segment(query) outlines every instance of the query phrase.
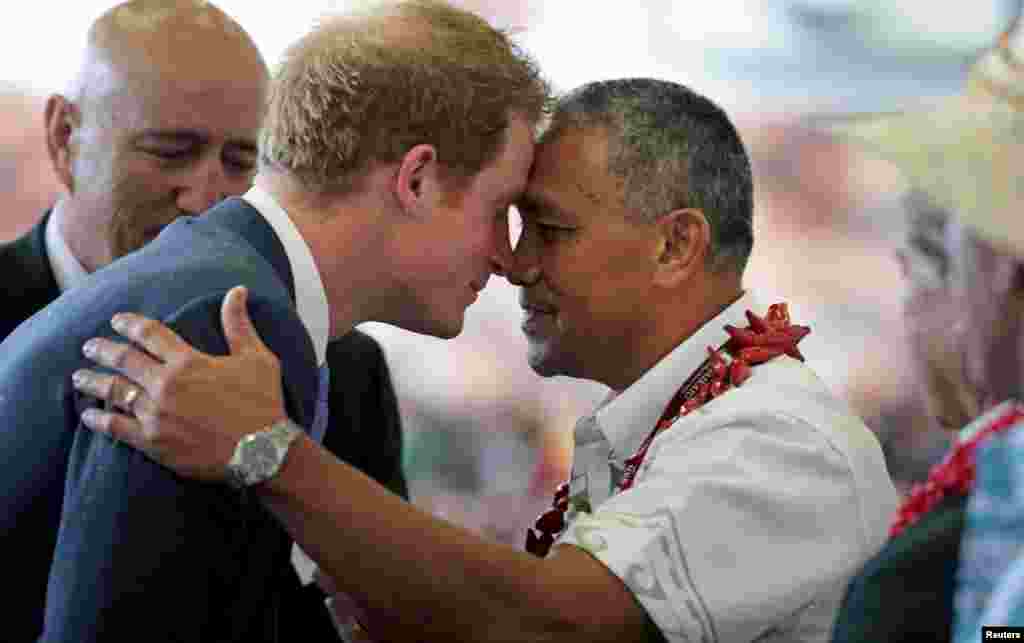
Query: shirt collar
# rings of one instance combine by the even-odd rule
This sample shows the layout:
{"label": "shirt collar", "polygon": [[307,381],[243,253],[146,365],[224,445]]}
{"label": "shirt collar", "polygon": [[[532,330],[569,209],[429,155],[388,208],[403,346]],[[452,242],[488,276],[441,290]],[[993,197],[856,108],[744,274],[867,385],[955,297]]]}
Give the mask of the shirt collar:
{"label": "shirt collar", "polygon": [[257,186],[253,186],[242,198],[252,205],[265,219],[282,243],[293,274],[297,313],[312,338],[318,364],[322,365],[326,358],[326,350],[329,339],[329,306],[323,282],[310,248],[287,213],[270,194]]}
{"label": "shirt collar", "polygon": [[62,202],[58,201],[52,210],[46,225],[44,235],[44,241],[49,262],[56,282],[61,292],[65,291],[79,284],[87,277],[88,273],[71,251],[62,235],[59,226],[63,216]]}
{"label": "shirt collar", "polygon": [[708,357],[708,346],[718,348],[730,338],[723,327],[727,324],[742,327],[746,325],[745,310],[760,310],[755,297],[751,293],[744,293],[739,299],[701,327],[646,372],[635,382],[619,394],[605,403],[595,414],[597,423],[611,447],[614,458],[620,461],[631,456],[639,447],[654,427],[668,403],[683,383]]}

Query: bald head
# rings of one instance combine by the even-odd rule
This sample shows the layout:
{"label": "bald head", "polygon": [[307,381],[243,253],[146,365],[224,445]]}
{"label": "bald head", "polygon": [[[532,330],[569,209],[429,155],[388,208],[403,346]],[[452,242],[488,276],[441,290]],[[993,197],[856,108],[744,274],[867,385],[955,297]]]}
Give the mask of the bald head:
{"label": "bald head", "polygon": [[250,186],[255,167],[257,143],[267,96],[270,75],[259,50],[241,26],[217,7],[200,0],[134,0],[118,5],[101,16],[89,30],[79,69],[66,94],[53,96],[47,101],[46,122],[49,153],[65,194],[58,204],[61,230],[72,253],[89,272],[140,247],[178,216],[201,213],[223,197],[241,194]]}
{"label": "bald head", "polygon": [[266,83],[268,76],[266,65],[256,45],[240,25],[213,4],[200,0],[132,0],[108,10],[90,28],[78,73],[73,80],[68,95],[73,100],[100,100],[122,90],[169,83],[184,84],[197,89],[200,85],[229,82]]}

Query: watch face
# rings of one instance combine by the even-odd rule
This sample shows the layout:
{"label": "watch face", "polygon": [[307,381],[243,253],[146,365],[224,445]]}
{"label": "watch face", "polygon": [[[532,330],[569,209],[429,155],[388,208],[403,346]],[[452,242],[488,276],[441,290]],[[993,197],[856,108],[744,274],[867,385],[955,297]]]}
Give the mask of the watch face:
{"label": "watch face", "polygon": [[239,442],[228,466],[232,483],[237,487],[246,487],[266,481],[277,473],[294,439],[302,433],[302,429],[287,421],[282,421],[263,431],[244,436]]}
{"label": "watch face", "polygon": [[274,473],[280,457],[277,449],[270,438],[263,435],[259,435],[249,443],[245,459],[246,467],[249,471],[249,477],[261,481],[269,477]]}

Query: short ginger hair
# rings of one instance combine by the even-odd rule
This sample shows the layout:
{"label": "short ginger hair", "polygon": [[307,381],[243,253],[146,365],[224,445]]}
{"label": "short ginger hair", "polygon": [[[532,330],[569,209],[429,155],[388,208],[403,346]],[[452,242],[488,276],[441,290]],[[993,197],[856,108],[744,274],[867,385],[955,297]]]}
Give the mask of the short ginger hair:
{"label": "short ginger hair", "polygon": [[261,142],[261,164],[271,169],[288,173],[313,193],[339,195],[350,191],[372,163],[395,163],[416,144],[434,144],[444,171],[457,180],[475,175],[499,154],[511,115],[519,113],[535,125],[550,105],[550,89],[533,60],[513,43],[509,34],[493,27],[483,19],[440,0],[401,0],[377,4],[324,22],[288,49],[274,81]]}

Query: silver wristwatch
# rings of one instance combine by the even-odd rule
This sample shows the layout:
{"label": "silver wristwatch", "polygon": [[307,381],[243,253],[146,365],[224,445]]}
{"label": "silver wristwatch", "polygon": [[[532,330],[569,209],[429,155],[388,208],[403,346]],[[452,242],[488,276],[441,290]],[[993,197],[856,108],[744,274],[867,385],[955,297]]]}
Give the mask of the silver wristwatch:
{"label": "silver wristwatch", "polygon": [[287,418],[273,424],[265,430],[245,435],[240,439],[228,464],[229,478],[232,485],[238,488],[248,487],[265,481],[276,475],[283,463],[291,445],[298,436],[303,433],[303,429]]}

